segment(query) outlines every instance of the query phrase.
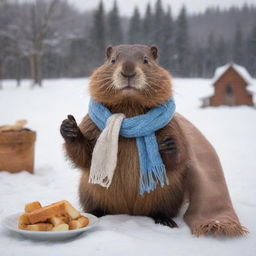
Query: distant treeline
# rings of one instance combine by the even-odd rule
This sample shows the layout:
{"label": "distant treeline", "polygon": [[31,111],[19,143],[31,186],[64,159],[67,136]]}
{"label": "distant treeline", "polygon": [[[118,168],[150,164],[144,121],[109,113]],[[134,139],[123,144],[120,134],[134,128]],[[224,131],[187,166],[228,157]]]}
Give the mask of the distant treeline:
{"label": "distant treeline", "polygon": [[211,8],[200,14],[194,15],[188,15],[184,6],[176,18],[172,16],[171,7],[163,8],[161,0],[157,0],[154,6],[148,4],[143,16],[136,7],[131,18],[120,17],[116,1],[109,13],[104,10],[104,2],[100,2],[98,8],[93,12],[80,12],[64,0],[36,0],[26,3],[21,3],[14,0],[1,0],[0,5],[0,80],[4,78],[16,78],[18,82],[23,78],[31,77],[35,84],[41,84],[42,78],[75,77],[88,76],[94,68],[103,62],[105,47],[111,44],[132,43],[153,44],[158,46],[160,51],[159,63],[175,76],[188,77],[211,77],[216,67],[231,61],[235,62],[246,67],[252,75],[256,77],[256,7],[245,5],[241,8],[233,7],[227,10],[221,10],[217,8]]}

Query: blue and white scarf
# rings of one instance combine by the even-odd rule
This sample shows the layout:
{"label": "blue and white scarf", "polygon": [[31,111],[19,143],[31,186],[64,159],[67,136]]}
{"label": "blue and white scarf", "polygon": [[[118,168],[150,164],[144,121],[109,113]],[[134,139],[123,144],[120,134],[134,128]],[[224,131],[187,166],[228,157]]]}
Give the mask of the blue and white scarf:
{"label": "blue and white scarf", "polygon": [[106,187],[110,186],[117,162],[118,146],[118,141],[119,135],[128,138],[136,138],[136,142],[139,156],[140,170],[140,194],[142,195],[146,192],[153,191],[159,183],[162,187],[166,184],[169,184],[168,178],[166,174],[166,170],[160,155],[155,132],[168,124],[173,117],[175,112],[175,101],[171,98],[165,103],[153,108],[146,113],[129,118],[125,118],[124,114],[113,114],[102,104],[91,99],[89,105],[89,115],[91,119],[102,132],[99,137],[94,148],[92,158],[89,181],[90,183],[99,184]]}

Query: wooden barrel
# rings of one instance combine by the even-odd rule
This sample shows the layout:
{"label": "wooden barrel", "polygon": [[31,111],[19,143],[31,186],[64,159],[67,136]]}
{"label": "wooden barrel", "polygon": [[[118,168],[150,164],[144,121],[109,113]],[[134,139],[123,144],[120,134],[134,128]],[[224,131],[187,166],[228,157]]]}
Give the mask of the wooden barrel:
{"label": "wooden barrel", "polygon": [[34,168],[34,148],[36,136],[35,132],[27,129],[23,129],[20,131],[12,131],[0,132],[0,171],[8,171],[12,173],[19,172],[25,170],[33,174]]}

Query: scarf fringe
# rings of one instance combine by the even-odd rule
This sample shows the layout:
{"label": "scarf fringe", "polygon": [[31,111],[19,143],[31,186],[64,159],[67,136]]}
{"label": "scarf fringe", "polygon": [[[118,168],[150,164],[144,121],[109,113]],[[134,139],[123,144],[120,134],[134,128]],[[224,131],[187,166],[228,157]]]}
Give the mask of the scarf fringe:
{"label": "scarf fringe", "polygon": [[158,184],[162,187],[165,185],[169,185],[169,180],[167,176],[165,166],[163,165],[159,166],[156,166],[148,170],[141,170],[140,181],[140,195],[142,195],[146,192],[150,193],[150,191],[152,191],[156,189],[157,184]]}
{"label": "scarf fringe", "polygon": [[192,234],[193,234],[199,237],[205,235],[209,234],[213,234],[214,236],[218,236],[222,234],[233,237],[238,236],[244,236],[248,234],[249,232],[245,227],[241,226],[238,222],[233,220],[225,221],[212,220],[207,223],[202,224],[197,226],[193,226],[192,229]]}
{"label": "scarf fringe", "polygon": [[92,175],[90,172],[89,180],[88,182],[92,184],[98,184],[102,186],[107,188],[111,185],[112,179],[113,178],[108,177],[108,175],[103,171],[105,170],[99,171],[101,170],[97,170],[97,174],[96,172],[95,175]]}

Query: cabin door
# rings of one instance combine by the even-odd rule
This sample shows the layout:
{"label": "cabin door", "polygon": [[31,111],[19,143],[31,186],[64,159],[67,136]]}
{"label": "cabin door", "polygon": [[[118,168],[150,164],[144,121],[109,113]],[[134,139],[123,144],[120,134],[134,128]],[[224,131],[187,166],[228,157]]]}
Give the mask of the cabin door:
{"label": "cabin door", "polygon": [[227,84],[225,88],[224,104],[230,106],[236,105],[235,104],[235,96],[234,91],[231,84]]}

